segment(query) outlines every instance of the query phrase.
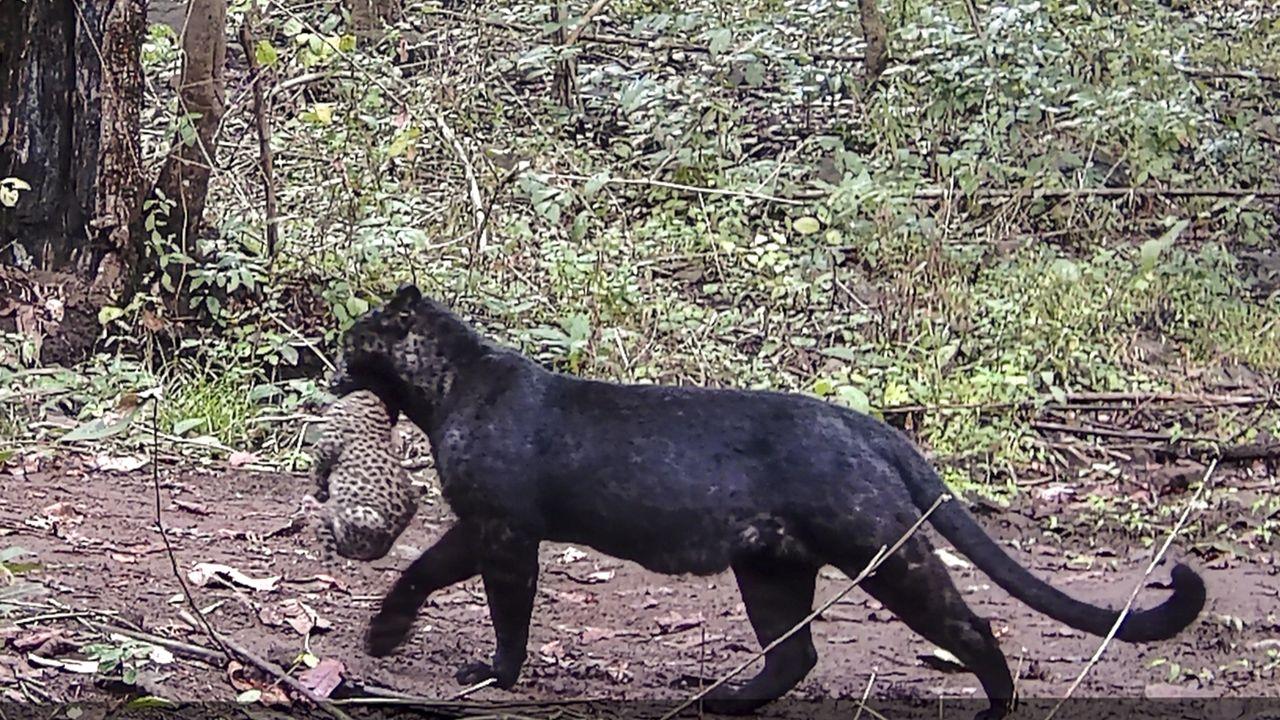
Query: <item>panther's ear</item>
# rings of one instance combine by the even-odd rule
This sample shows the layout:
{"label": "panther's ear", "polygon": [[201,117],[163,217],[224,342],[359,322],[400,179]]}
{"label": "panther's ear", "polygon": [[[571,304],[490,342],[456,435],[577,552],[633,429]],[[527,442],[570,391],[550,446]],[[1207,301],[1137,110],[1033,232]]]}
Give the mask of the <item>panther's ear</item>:
{"label": "panther's ear", "polygon": [[422,297],[420,290],[414,284],[406,284],[400,286],[395,293],[386,306],[389,311],[393,313],[403,312],[413,305],[421,301]]}

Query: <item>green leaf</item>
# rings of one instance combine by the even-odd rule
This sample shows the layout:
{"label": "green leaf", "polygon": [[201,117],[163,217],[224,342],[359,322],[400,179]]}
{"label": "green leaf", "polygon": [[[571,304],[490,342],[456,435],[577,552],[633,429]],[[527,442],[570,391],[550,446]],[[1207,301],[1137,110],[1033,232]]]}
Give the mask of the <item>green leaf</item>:
{"label": "green leaf", "polygon": [[162,697],[148,695],[138,697],[131,700],[126,704],[126,709],[143,709],[173,707],[174,703]]}
{"label": "green leaf", "polygon": [[708,32],[708,50],[713,60],[717,58],[728,49],[732,41],[733,34],[731,30],[727,28],[720,28]]}
{"label": "green leaf", "polygon": [[405,153],[409,148],[413,146],[421,135],[421,130],[411,126],[406,128],[397,134],[388,148],[387,152],[389,157],[397,157]]}
{"label": "green leaf", "polygon": [[349,34],[343,34],[340,38],[337,45],[339,51],[345,53],[349,53],[355,50],[357,45],[357,39],[355,35]]}
{"label": "green leaf", "polygon": [[290,365],[297,365],[299,358],[299,354],[296,348],[286,344],[279,347],[281,359]]}
{"label": "green leaf", "polygon": [[125,431],[130,425],[137,411],[138,406],[136,406],[121,418],[109,423],[105,419],[101,418],[81,425],[59,438],[59,442],[93,441],[115,436]]}
{"label": "green leaf", "polygon": [[110,305],[101,307],[98,313],[98,320],[101,325],[106,325],[123,316],[126,312],[121,308]]}
{"label": "green leaf", "polygon": [[255,59],[260,66],[266,67],[270,67],[274,65],[278,62],[279,56],[278,52],[268,40],[263,39],[258,41],[255,48]]}
{"label": "green leaf", "polygon": [[1064,258],[1057,258],[1050,266],[1050,271],[1061,281],[1072,284],[1078,283],[1081,277],[1081,272],[1078,264],[1070,259]]}
{"label": "green leaf", "polygon": [[349,316],[353,318],[360,316],[369,310],[369,303],[364,299],[353,296],[347,299],[345,305]]}
{"label": "green leaf", "polygon": [[837,396],[845,405],[858,412],[864,414],[870,414],[871,410],[869,399],[865,392],[855,387],[846,385],[840,387],[837,391]]}
{"label": "green leaf", "polygon": [[1140,247],[1140,262],[1143,272],[1148,272],[1155,268],[1162,254],[1171,247],[1184,230],[1190,225],[1190,220],[1184,218],[1176,223],[1159,238],[1144,242]]}
{"label": "green leaf", "polygon": [[856,360],[858,356],[857,352],[853,349],[846,346],[833,346],[820,349],[819,352],[830,357],[851,362]]}
{"label": "green leaf", "polygon": [[813,234],[819,231],[821,227],[820,223],[816,218],[809,216],[804,216],[793,221],[793,228],[799,233],[803,235],[808,235]]}
{"label": "green leaf", "polygon": [[607,171],[603,171],[594,174],[586,181],[582,193],[584,198],[588,199],[594,196],[602,188],[609,182],[609,175]]}
{"label": "green leaf", "polygon": [[206,422],[205,418],[187,418],[174,423],[173,430],[173,434],[179,436],[183,436]]}

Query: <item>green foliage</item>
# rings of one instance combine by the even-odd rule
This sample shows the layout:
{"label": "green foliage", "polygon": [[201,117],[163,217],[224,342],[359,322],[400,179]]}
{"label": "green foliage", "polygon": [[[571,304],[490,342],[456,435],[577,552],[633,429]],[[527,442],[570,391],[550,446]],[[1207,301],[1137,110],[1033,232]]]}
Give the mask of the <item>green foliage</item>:
{"label": "green foliage", "polygon": [[110,642],[89,644],[83,647],[82,651],[86,657],[98,663],[98,672],[103,675],[112,676],[118,675],[121,681],[129,685],[136,684],[139,672],[149,665],[165,666],[175,661],[173,655],[166,648],[118,635],[111,635]]}
{"label": "green foliage", "polygon": [[[282,380],[313,344],[325,353],[351,321],[399,283],[410,280],[457,306],[489,332],[551,365],[585,375],[638,382],[690,382],[805,391],[871,414],[893,406],[1038,402],[1082,390],[1195,388],[1191,371],[1238,363],[1267,374],[1280,371],[1277,298],[1260,291],[1245,254],[1274,240],[1278,216],[1258,198],[1088,194],[1094,188],[1273,187],[1280,183],[1271,91],[1263,81],[1213,76],[1220,68],[1271,71],[1280,52],[1274,20],[1243,7],[1178,6],[1135,0],[1124,14],[1060,0],[1007,0],[982,8],[978,33],[961,2],[885,4],[893,63],[872,93],[859,77],[857,9],[851,4],[826,4],[821,14],[776,1],[672,3],[632,0],[610,4],[607,30],[653,41],[648,48],[584,43],[567,51],[555,45],[544,2],[483,3],[475,11],[531,30],[487,34],[444,16],[433,18],[432,54],[409,56],[416,27],[392,27],[386,43],[358,42],[333,7],[265,8],[256,56],[279,83],[273,105],[281,248],[268,259],[257,173],[216,174],[208,209],[217,231],[194,252],[152,236],[163,272],[154,290],[101,317],[111,349],[135,348],[152,362],[137,370],[139,387],[166,386],[162,426],[178,435],[210,435],[229,445],[272,443],[272,426],[254,421],[323,396],[313,381]],[[1016,467],[1040,458],[1044,449],[1020,416],[973,410],[915,427],[921,441],[946,460],[945,475],[960,485],[1004,492]],[[211,333],[157,358],[131,336],[141,317],[183,287]],[[258,151],[247,118],[232,115],[224,131],[224,167],[251,167]],[[575,58],[581,110],[560,108],[549,88],[560,59]],[[155,89],[173,72],[172,37],[154,29],[144,56]],[[300,297],[323,316],[307,326],[295,311]],[[78,419],[102,418],[103,404],[85,398]],[[1135,340],[1168,350],[1155,359],[1135,351]],[[177,126],[171,105],[155,127]],[[485,242],[476,231],[477,213],[485,217]]]}

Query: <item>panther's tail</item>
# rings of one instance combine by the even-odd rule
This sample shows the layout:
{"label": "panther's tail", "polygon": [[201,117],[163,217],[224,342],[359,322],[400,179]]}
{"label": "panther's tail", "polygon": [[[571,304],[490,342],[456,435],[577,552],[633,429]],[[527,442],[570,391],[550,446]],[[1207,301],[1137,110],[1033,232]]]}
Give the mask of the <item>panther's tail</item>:
{"label": "panther's tail", "polygon": [[[977,523],[961,505],[955,502],[944,502],[929,516],[930,523],[951,543],[996,583],[1028,606],[1073,628],[1099,636],[1105,636],[1117,620],[1118,612],[1074,599],[1035,576],[1009,556]],[[1186,564],[1177,564],[1172,571],[1172,595],[1163,603],[1151,609],[1129,612],[1116,635],[1117,639],[1130,642],[1146,642],[1171,638],[1197,619],[1205,603],[1206,591],[1202,578]],[[923,511],[930,507],[946,489],[941,480],[924,459],[914,452],[898,458],[900,470],[914,503]]]}

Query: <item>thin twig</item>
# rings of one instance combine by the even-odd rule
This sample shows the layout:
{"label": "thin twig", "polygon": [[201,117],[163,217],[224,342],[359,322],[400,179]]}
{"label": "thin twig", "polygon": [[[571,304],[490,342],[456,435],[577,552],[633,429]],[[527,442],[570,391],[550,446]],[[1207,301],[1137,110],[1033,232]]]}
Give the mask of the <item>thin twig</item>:
{"label": "thin twig", "polygon": [[592,21],[595,16],[608,4],[609,0],[597,0],[583,15],[576,26],[565,39],[563,45],[567,47],[575,44]]}
{"label": "thin twig", "polygon": [[350,716],[327,699],[320,697],[281,667],[259,656],[228,638],[221,638],[222,642],[237,656],[251,663],[263,671],[273,676],[328,714],[336,720],[353,720]]}
{"label": "thin twig", "polygon": [[149,398],[152,411],[152,475],[154,499],[154,520],[169,560],[172,572],[180,587],[186,602],[193,611],[209,638],[226,654],[226,647],[196,602],[181,570],[163,520],[162,505],[162,495],[159,474],[159,462],[158,397],[154,395]]}
{"label": "thin twig", "polygon": [[1032,400],[943,404],[933,405],[913,404],[879,408],[881,414],[931,413],[976,410],[1017,409],[1030,409],[1041,406],[1047,408],[1065,410],[1081,409],[1082,405],[1092,403],[1130,403],[1137,404],[1150,403],[1173,404],[1177,403],[1197,407],[1238,406],[1250,406],[1267,404],[1272,400],[1267,396],[1243,396],[1184,393],[1145,392],[1084,392],[1067,394],[1063,403],[1047,395]]}
{"label": "thin twig", "polygon": [[[1148,187],[1075,187],[1071,188],[979,188],[968,194],[969,197],[986,198],[1010,198],[1025,194],[1033,198],[1038,197],[1060,198],[1065,197],[1127,197],[1131,196],[1152,197],[1256,197],[1272,198],[1280,197],[1280,188],[1274,187],[1250,188],[1222,187],[1176,187],[1170,188]],[[940,199],[948,195],[948,190],[941,188],[921,188],[914,193],[914,199]]]}
{"label": "thin twig", "polygon": [[[647,178],[625,178],[609,177],[602,179],[605,184],[614,185],[631,185],[656,187],[696,194],[738,197],[788,205],[806,205],[813,199],[799,199],[791,197],[784,197],[746,191],[688,185]],[[594,179],[583,175],[558,173],[548,173],[544,177],[575,182],[585,182]]]}
{"label": "thin twig", "polygon": [[880,565],[897,551],[928,519],[935,510],[944,502],[951,500],[951,494],[943,492],[933,503],[894,544],[887,549],[882,546],[858,575],[852,579],[848,585],[825,602],[786,632],[713,683],[688,699],[671,711],[662,716],[660,720],[670,720],[684,710],[703,699],[709,694],[749,667],[757,660],[762,657],[805,627],[822,613],[841,600],[864,580],[877,570]]}
{"label": "thin twig", "polygon": [[1063,705],[1070,699],[1089,673],[1098,662],[1124,622],[1138,596],[1156,567],[1162,560],[1175,538],[1182,529],[1191,513],[1207,490],[1218,463],[1216,459],[1206,469],[1200,486],[1187,504],[1165,541],[1153,558],[1131,593],[1112,626],[1093,655],[1069,687],[1063,698],[1059,700],[1044,719],[1051,720]]}
{"label": "thin twig", "polygon": [[1220,70],[1208,68],[1199,68],[1184,66],[1178,66],[1178,70],[1191,76],[1212,79],[1258,80],[1264,82],[1280,82],[1280,75],[1261,71],[1249,70]]}
{"label": "thin twig", "polygon": [[224,652],[200,646],[153,634],[111,625],[96,623],[89,623],[94,629],[105,634],[116,634],[132,638],[144,642],[165,647],[179,654],[205,661],[218,666],[224,666],[229,658]]}
{"label": "thin twig", "polygon": [[269,259],[274,259],[278,246],[278,225],[279,221],[274,183],[273,154],[270,144],[271,136],[266,102],[262,88],[263,74],[258,64],[253,39],[253,24],[256,13],[257,5],[251,3],[250,8],[241,25],[239,32],[239,38],[245,52],[250,75],[254,105],[255,122],[259,141],[259,152],[265,199],[265,232],[267,240],[267,251]]}
{"label": "thin twig", "polygon": [[350,716],[313,692],[281,668],[260,657],[219,633],[212,625],[195,600],[179,566],[176,554],[169,540],[162,513],[162,499],[158,467],[159,432],[158,427],[158,397],[152,395],[149,399],[152,404],[152,440],[153,446],[152,475],[154,495],[154,518],[168,557],[172,571],[180,586],[184,597],[199,625],[210,639],[222,652],[225,657],[238,657],[256,666],[261,670],[276,677],[336,720],[351,720]]}

